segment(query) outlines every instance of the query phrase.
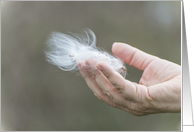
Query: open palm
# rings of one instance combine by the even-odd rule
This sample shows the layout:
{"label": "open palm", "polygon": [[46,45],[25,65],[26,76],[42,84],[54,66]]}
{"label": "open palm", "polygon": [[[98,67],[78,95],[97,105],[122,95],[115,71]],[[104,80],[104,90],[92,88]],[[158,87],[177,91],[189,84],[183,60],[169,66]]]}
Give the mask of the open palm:
{"label": "open palm", "polygon": [[148,54],[126,44],[120,43],[114,43],[112,50],[115,55],[121,59],[126,63],[139,69],[144,71],[140,80],[138,84],[125,79],[118,73],[113,70],[107,63],[103,62],[97,62],[93,59],[89,59],[85,61],[80,62],[78,66],[83,77],[90,88],[94,93],[94,95],[108,104],[114,107],[121,109],[130,113],[138,116],[151,114],[155,113],[172,112],[180,112],[181,108],[181,67],[176,64],[159,58]]}

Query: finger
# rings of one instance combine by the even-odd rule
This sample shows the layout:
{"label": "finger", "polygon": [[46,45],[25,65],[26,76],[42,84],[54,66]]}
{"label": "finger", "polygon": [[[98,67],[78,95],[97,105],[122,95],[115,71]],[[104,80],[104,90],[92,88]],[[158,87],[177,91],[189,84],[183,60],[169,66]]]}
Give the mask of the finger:
{"label": "finger", "polygon": [[107,95],[113,102],[122,106],[127,106],[129,103],[130,102],[121,95],[121,94],[116,91],[112,85],[108,80],[96,66],[97,62],[96,61],[92,59],[89,59],[85,61],[89,68],[90,66],[90,71],[94,77],[96,81],[96,82],[101,89],[102,89],[103,93]]}
{"label": "finger", "polygon": [[128,100],[128,105],[126,106],[119,105],[115,103],[107,96],[103,93],[101,89],[96,82],[93,75],[91,75],[90,71],[89,73],[88,67],[82,62],[81,61],[78,65],[78,69],[79,68],[81,73],[84,78],[85,80],[86,78],[86,82],[90,88],[94,93],[94,95],[98,97],[99,99],[103,101],[109,105],[114,107],[125,111],[134,115],[141,115],[142,112],[136,111],[135,107],[131,101],[131,104]]}
{"label": "finger", "polygon": [[94,77],[90,72],[87,66],[86,67],[84,60],[83,62],[79,62],[79,65],[78,66],[80,70],[81,75],[82,75],[90,89],[92,90],[95,96],[97,96],[101,101],[103,97],[102,91],[98,86],[94,78]]}
{"label": "finger", "polygon": [[89,87],[93,92],[95,96],[99,99],[103,101],[109,105],[114,107],[117,108],[121,109],[126,111],[126,109],[121,106],[120,106],[116,104],[107,96],[106,96],[96,82],[93,76],[89,71],[88,67],[85,65],[84,61],[80,61],[78,65],[78,67],[80,71],[81,74],[86,81],[86,82]]}
{"label": "finger", "polygon": [[127,44],[116,42],[115,42],[112,47],[112,51],[114,55],[118,57],[126,63],[135,67],[141,70],[143,70],[153,61],[160,58],[158,58],[158,57],[148,54],[142,51]]}
{"label": "finger", "polygon": [[139,85],[135,83],[133,83],[130,81],[124,79],[120,74],[116,72],[105,62],[98,62],[97,67],[106,77],[109,81],[119,93],[121,93],[123,96],[124,97],[132,101],[138,102],[139,100],[140,102],[140,98],[139,98],[141,94],[142,90],[147,90],[143,87],[139,87]]}

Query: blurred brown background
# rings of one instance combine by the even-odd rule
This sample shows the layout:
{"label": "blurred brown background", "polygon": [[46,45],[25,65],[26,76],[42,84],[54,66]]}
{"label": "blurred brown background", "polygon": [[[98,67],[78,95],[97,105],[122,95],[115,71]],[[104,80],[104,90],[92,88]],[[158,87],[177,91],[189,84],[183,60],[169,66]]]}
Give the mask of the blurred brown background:
{"label": "blurred brown background", "polygon": [[[112,44],[116,41],[125,42],[146,52],[179,64],[181,64],[181,2],[102,2],[97,2],[1,2],[1,9],[1,64],[1,111],[1,121],[3,130],[34,130],[55,131],[60,130],[68,131],[73,130],[86,131],[88,130],[93,131],[97,130],[122,131],[143,130],[152,131],[181,130],[181,113],[174,113],[156,114],[140,117],[134,116],[121,110],[111,107],[96,98],[86,84],[82,77],[70,72],[65,72],[47,62],[44,53],[46,45],[45,43],[50,33],[54,31],[65,33],[69,31],[77,33],[85,28],[89,28],[94,31],[97,37],[97,46],[101,47],[110,52]],[[143,72],[127,65],[128,73],[127,79],[138,82]]]}

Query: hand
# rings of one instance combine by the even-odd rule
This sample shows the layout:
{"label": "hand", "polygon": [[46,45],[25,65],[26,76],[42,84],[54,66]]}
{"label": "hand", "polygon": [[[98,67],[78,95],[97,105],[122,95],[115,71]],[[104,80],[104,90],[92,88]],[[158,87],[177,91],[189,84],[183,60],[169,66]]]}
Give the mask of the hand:
{"label": "hand", "polygon": [[105,102],[111,106],[115,107],[130,113],[134,115],[140,116],[145,115],[156,113],[175,112],[181,112],[181,66],[163,59],[150,55],[138,49],[123,43],[115,43],[112,48],[113,54],[123,60],[124,62],[141,70],[143,70],[142,76],[138,84],[125,79],[118,73],[113,70],[106,62],[97,62],[93,59],[89,59],[84,62],[84,61],[79,62],[78,66],[83,77],[90,88],[99,99]]}

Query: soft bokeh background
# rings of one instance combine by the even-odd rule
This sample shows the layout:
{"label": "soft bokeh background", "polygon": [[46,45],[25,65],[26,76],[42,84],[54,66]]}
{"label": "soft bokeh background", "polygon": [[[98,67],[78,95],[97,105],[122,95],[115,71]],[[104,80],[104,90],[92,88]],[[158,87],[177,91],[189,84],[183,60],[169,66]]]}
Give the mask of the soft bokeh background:
{"label": "soft bokeh background", "polygon": [[[152,131],[181,130],[181,113],[170,113],[156,114],[140,117],[134,116],[121,110],[111,107],[96,98],[86,84],[83,78],[73,73],[65,72],[47,62],[45,58],[44,51],[46,47],[45,43],[49,35],[52,31],[56,31],[64,33],[69,32],[78,32],[85,28],[89,28],[94,31],[97,37],[97,46],[101,47],[110,52],[112,44],[116,41],[125,42],[146,52],[179,64],[181,64],[181,2],[113,2],[1,2],[1,51],[2,55],[1,70],[1,109],[1,119],[3,130],[55,130],[81,130],[98,130],[121,131],[136,130],[140,131],[143,130]],[[128,72],[127,80],[138,82],[141,76],[142,72],[131,66],[127,66]]]}

